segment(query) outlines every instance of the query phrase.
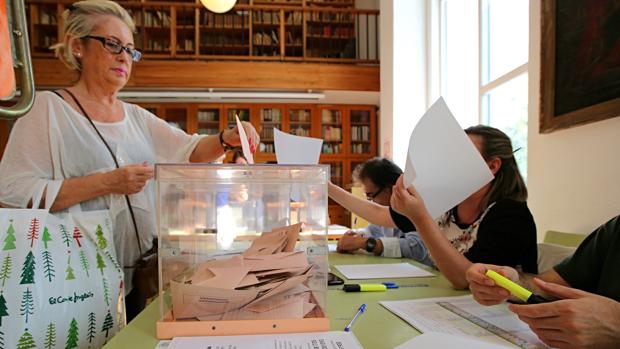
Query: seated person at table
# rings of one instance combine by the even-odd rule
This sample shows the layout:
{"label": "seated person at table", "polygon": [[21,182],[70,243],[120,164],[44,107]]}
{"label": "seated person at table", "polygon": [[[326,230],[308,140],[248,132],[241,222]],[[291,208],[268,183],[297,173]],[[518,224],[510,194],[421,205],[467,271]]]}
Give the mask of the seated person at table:
{"label": "seated person at table", "polygon": [[466,273],[474,298],[483,305],[495,305],[511,297],[509,293],[485,276],[486,270],[492,269],[521,284],[531,291],[549,299],[559,298],[563,300],[540,304],[510,305],[510,310],[518,314],[520,319],[527,323],[543,342],[552,347],[563,348],[620,348],[620,281],[618,267],[620,267],[620,216],[617,216],[598,228],[583,241],[574,254],[551,269],[539,275],[519,273],[513,268],[493,265],[473,264]]}
{"label": "seated person at table", "polygon": [[[499,130],[488,126],[478,125],[465,130],[494,175],[494,179],[436,220],[431,217],[414,187],[404,188],[401,176],[392,190],[391,202],[390,206],[384,206],[352,196],[344,190],[330,183],[329,188],[329,196],[341,205],[372,223],[384,226],[396,226],[403,231],[417,231],[427,247],[436,266],[450,281],[455,288],[461,289],[469,286],[464,273],[472,263],[480,262],[507,265],[518,268],[526,272],[537,272],[537,251],[535,223],[526,203],[527,190],[513,155],[513,150],[509,137]],[[384,247],[381,240],[376,240],[372,251],[377,255],[382,254]]]}
{"label": "seated person at table", "polygon": [[[370,224],[368,227],[360,229],[355,232],[347,232],[338,242],[338,252],[351,252],[366,248],[369,238],[380,240],[383,247],[382,256],[396,258],[404,257],[416,260],[430,266],[434,265],[426,248],[417,232],[405,233],[394,227],[387,227],[374,224]],[[358,166],[354,172],[354,178],[362,184],[368,200],[384,206],[389,205],[392,187],[403,172],[397,165],[387,158],[376,157]]]}

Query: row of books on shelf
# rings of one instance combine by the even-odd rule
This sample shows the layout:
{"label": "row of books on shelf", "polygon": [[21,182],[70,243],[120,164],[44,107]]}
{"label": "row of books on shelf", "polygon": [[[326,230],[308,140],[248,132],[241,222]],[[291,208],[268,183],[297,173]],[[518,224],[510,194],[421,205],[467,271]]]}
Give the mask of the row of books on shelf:
{"label": "row of books on shelf", "polygon": [[259,11],[254,11],[252,15],[253,23],[258,24],[279,24],[279,11],[271,11],[257,10]]}
{"label": "row of books on shelf", "polygon": [[214,110],[198,110],[197,114],[197,118],[199,122],[215,122],[219,121],[219,112]]}
{"label": "row of books on shelf", "polygon": [[342,115],[340,110],[328,110],[326,109],[322,111],[322,122],[325,123],[341,123],[342,119]]}
{"label": "row of books on shelf", "polygon": [[270,144],[261,143],[261,151],[265,153],[275,153],[275,149],[274,144],[268,143]]}
{"label": "row of books on shelf", "polygon": [[48,11],[43,10],[39,12],[39,24],[50,25],[57,25],[57,21],[56,12],[54,8],[53,12],[52,10]]}
{"label": "row of books on shelf", "polygon": [[168,12],[164,11],[148,10],[144,12],[144,26],[165,27],[170,27],[170,16]]}
{"label": "row of books on shelf", "polygon": [[302,37],[298,35],[294,35],[294,34],[288,31],[286,33],[286,44],[295,45],[302,45],[303,43]]}
{"label": "row of books on shelf", "polygon": [[265,127],[261,130],[260,135],[261,139],[269,140],[273,140],[274,138],[274,129],[271,127]]}
{"label": "row of books on shelf", "polygon": [[322,147],[322,153],[327,154],[336,154],[341,153],[342,146],[339,144],[331,144],[327,143],[329,144],[323,144]]}
{"label": "row of books on shelf", "polygon": [[249,17],[246,15],[241,16],[236,14],[221,14],[206,13],[203,18],[201,22],[205,27],[216,28],[245,28],[249,27]]}
{"label": "row of books on shelf", "polygon": [[308,26],[308,34],[311,36],[337,37],[353,37],[355,34],[354,28],[344,27],[335,27],[327,25],[323,25],[321,26]]}
{"label": "row of books on shelf", "polygon": [[263,122],[281,122],[281,113],[280,109],[274,109],[276,108],[272,109],[262,109],[261,112],[261,118]]}
{"label": "row of books on shelf", "polygon": [[338,141],[342,139],[342,130],[340,127],[324,126],[323,127],[323,139],[327,141]]}
{"label": "row of books on shelf", "polygon": [[311,134],[310,129],[304,128],[301,126],[297,126],[299,127],[291,127],[290,132],[290,133],[294,135],[306,137],[310,137]]}
{"label": "row of books on shelf", "polygon": [[310,110],[296,109],[294,110],[290,110],[289,113],[289,119],[291,123],[296,122],[310,122],[311,120],[311,114]]}
{"label": "row of books on shelf", "polygon": [[353,22],[354,14],[350,13],[346,13],[324,12],[311,12],[308,18],[312,21],[340,22]]}
{"label": "row of books on shelf", "polygon": [[249,46],[248,36],[242,36],[229,33],[219,33],[215,35],[201,35],[201,45],[216,46]]}
{"label": "row of books on shelf", "polygon": [[144,48],[145,50],[150,51],[161,51],[168,50],[170,49],[170,45],[168,40],[164,40],[148,39],[147,42],[146,46]]}
{"label": "row of books on shelf", "polygon": [[370,145],[368,144],[351,144],[351,148],[350,149],[351,153],[356,154],[362,154],[369,153],[370,151]]}
{"label": "row of books on shelf", "polygon": [[369,141],[370,139],[370,127],[368,126],[352,126],[351,129],[351,140],[354,141]]}
{"label": "row of books on shelf", "polygon": [[219,134],[219,128],[198,128],[197,131],[198,134],[211,135]]}
{"label": "row of books on shelf", "polygon": [[190,39],[184,39],[186,40],[177,41],[177,50],[180,51],[193,51],[194,49],[194,40]]}
{"label": "row of books on shelf", "polygon": [[274,30],[271,30],[271,32],[272,33],[260,31],[262,32],[255,32],[253,35],[253,44],[256,45],[266,45],[279,44],[279,42],[278,37]]}
{"label": "row of books on shelf", "polygon": [[286,24],[290,24],[301,25],[303,22],[303,14],[302,12],[294,11],[296,12],[291,12],[286,15]]}
{"label": "row of books on shelf", "polygon": [[330,164],[330,171],[331,177],[342,177],[342,168],[340,165]]}

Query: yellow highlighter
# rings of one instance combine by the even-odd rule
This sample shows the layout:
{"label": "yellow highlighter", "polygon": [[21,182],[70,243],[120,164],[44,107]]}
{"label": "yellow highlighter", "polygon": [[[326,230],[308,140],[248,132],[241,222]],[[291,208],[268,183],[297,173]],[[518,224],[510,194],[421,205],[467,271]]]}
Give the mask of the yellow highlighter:
{"label": "yellow highlighter", "polygon": [[538,304],[548,302],[550,301],[538,295],[537,295],[517,284],[505,277],[494,271],[490,269],[486,271],[485,275],[494,281],[496,285],[497,285],[507,290],[514,296],[529,304]]}
{"label": "yellow highlighter", "polygon": [[383,284],[345,284],[342,289],[346,292],[378,292],[385,291],[387,290],[387,286]]}

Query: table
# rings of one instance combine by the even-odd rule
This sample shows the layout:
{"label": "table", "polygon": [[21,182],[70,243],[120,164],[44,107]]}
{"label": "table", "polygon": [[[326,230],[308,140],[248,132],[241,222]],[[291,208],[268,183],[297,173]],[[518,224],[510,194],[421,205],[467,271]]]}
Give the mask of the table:
{"label": "table", "polygon": [[[331,330],[343,330],[363,302],[367,305],[366,311],[356,322],[353,331],[362,345],[366,348],[392,348],[406,341],[419,334],[414,328],[377,303],[382,300],[403,300],[407,299],[464,295],[469,292],[453,290],[447,278],[435,271],[436,276],[423,278],[382,279],[369,280],[365,282],[394,281],[401,285],[428,284],[428,287],[406,287],[379,292],[346,293],[340,290],[340,286],[328,286],[327,309]],[[156,299],[140,314],[121,331],[112,338],[104,348],[109,349],[141,348],[148,349],[154,348],[159,341],[155,335],[155,323],[159,317],[159,303]],[[392,259],[358,254],[354,255],[346,254],[330,253],[329,258],[330,265],[349,264],[366,264],[395,263],[409,261],[405,259]],[[331,271],[348,281],[333,266]],[[350,283],[361,283],[365,280],[355,280]],[[422,266],[415,262],[411,261],[413,265]]]}

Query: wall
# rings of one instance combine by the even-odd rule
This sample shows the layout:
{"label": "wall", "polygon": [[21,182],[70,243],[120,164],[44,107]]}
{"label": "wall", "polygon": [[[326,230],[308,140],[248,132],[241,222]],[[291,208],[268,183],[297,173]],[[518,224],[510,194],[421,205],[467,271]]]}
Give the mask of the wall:
{"label": "wall", "polygon": [[620,147],[620,118],[616,118],[558,131],[548,134],[538,134],[539,125],[540,33],[540,0],[530,0],[529,114],[528,167],[528,187],[530,191],[529,205],[536,220],[540,241],[547,230],[556,230],[586,234],[615,215],[620,214],[620,163],[617,158]]}
{"label": "wall", "polygon": [[380,155],[392,156],[397,165],[404,166],[410,134],[416,124],[427,108],[427,53],[428,49],[427,30],[427,2],[422,0],[381,0],[380,5],[381,16],[380,33],[381,81]]}

